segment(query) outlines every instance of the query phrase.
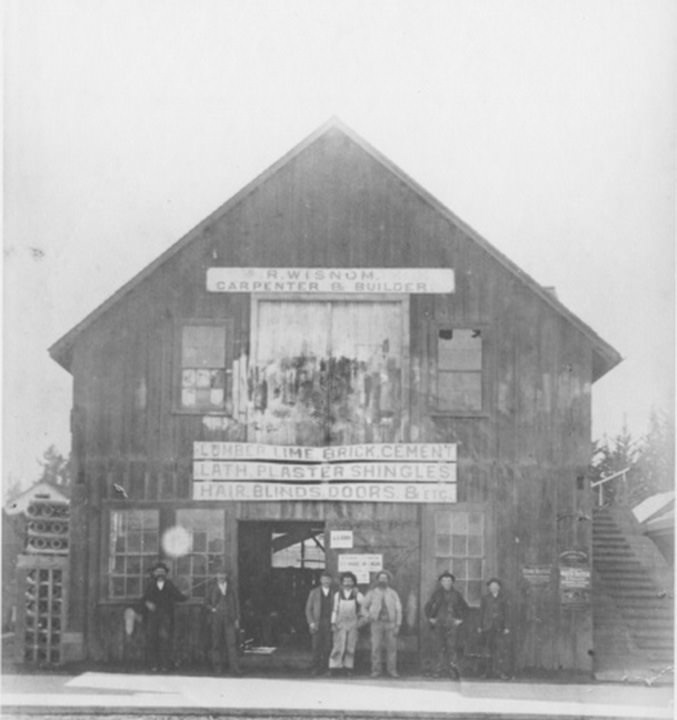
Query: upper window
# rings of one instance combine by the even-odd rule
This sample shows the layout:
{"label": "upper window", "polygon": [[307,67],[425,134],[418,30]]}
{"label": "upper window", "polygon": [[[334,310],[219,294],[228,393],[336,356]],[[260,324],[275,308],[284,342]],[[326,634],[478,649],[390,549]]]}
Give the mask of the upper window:
{"label": "upper window", "polygon": [[232,373],[231,363],[232,327],[230,323],[203,323],[195,322],[181,326],[180,368],[181,372],[180,381],[179,406],[184,410],[209,411],[229,411],[230,393]]}
{"label": "upper window", "polygon": [[436,340],[437,364],[437,384],[435,398],[435,406],[438,411],[447,412],[478,412],[482,410],[482,331],[478,329],[438,328]]}

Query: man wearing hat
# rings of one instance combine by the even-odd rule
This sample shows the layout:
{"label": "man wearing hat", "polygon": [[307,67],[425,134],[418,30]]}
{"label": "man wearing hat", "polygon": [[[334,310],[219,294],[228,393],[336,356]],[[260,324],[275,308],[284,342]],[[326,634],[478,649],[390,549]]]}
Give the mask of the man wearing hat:
{"label": "man wearing hat", "polygon": [[433,671],[434,677],[439,677],[444,674],[448,674],[456,679],[460,679],[460,671],[458,665],[458,631],[466,616],[468,610],[468,606],[464,598],[454,587],[455,577],[452,573],[447,571],[442,573],[438,579],[438,586],[424,607],[424,611],[433,632],[437,654],[437,660]]}
{"label": "man wearing hat", "polygon": [[227,653],[230,672],[235,675],[241,674],[238,655],[238,636],[240,624],[239,620],[240,616],[238,599],[235,587],[223,565],[219,565],[215,570],[215,579],[208,589],[205,599],[205,605],[210,623],[211,635],[211,646],[210,650],[211,660],[214,670],[218,674],[223,673],[224,657]]}
{"label": "man wearing hat", "polygon": [[383,652],[385,648],[386,660],[386,668],[388,675],[394,678],[399,677],[396,667],[397,659],[397,639],[402,621],[402,607],[400,599],[397,593],[390,585],[392,581],[392,574],[386,570],[380,570],[377,575],[375,586],[367,593],[363,608],[369,619],[371,631],[371,677],[380,677],[382,669]]}
{"label": "man wearing hat", "polygon": [[146,640],[147,656],[152,671],[168,671],[172,664],[172,644],[174,628],[174,603],[187,600],[187,596],[180,592],[168,578],[169,569],[165,563],[159,561],[151,569],[152,578],[147,586],[142,599],[146,620]]}
{"label": "man wearing hat", "polygon": [[509,606],[500,579],[494,577],[487,582],[488,590],[481,600],[479,625],[478,630],[482,635],[486,652],[488,653],[488,661],[486,669],[486,678],[497,676],[504,680],[510,679],[507,670],[508,659],[507,655],[510,630],[509,625]]}

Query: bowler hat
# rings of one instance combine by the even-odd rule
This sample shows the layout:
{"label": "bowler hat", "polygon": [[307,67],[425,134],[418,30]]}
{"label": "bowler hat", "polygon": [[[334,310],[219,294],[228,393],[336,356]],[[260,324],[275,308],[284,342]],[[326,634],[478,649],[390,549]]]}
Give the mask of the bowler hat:
{"label": "bowler hat", "polygon": [[450,578],[454,583],[456,580],[455,576],[449,571],[446,571],[439,575],[438,580],[439,581],[446,577]]}
{"label": "bowler hat", "polygon": [[150,572],[153,573],[158,570],[162,570],[166,573],[168,574],[169,572],[169,568],[164,562],[160,561],[156,563],[151,567]]}
{"label": "bowler hat", "polygon": [[492,577],[487,581],[486,585],[488,586],[492,584],[493,583],[497,583],[502,588],[502,584],[501,580],[495,577]]}

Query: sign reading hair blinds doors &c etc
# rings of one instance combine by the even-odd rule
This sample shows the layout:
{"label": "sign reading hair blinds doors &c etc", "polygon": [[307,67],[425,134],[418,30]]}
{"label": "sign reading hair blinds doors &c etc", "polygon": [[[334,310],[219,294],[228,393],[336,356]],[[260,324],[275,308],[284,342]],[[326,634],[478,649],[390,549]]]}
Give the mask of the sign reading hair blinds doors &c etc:
{"label": "sign reading hair blinds doors &c etc", "polygon": [[317,500],[367,502],[456,503],[456,468],[457,450],[455,444],[376,444],[327,447],[275,446],[255,443],[195,442],[193,452],[193,500],[273,501],[294,500]]}
{"label": "sign reading hair blinds doors &c etc", "polygon": [[310,293],[353,294],[452,294],[455,288],[454,270],[450,268],[266,268],[241,267],[208,267],[206,285],[208,292],[239,293],[292,293],[301,294]]}

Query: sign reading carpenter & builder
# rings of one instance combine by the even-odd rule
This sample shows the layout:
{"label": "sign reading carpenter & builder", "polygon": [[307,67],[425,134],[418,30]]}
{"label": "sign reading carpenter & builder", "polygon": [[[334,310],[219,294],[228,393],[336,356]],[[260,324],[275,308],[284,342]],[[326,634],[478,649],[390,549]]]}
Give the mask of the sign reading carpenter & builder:
{"label": "sign reading carpenter & builder", "polygon": [[454,270],[450,268],[265,268],[239,267],[212,267],[207,270],[207,290],[211,292],[240,293],[324,293],[347,294],[449,294],[454,292],[455,282]]}
{"label": "sign reading carpenter & builder", "polygon": [[457,453],[455,444],[381,444],[326,447],[276,446],[253,443],[195,442],[193,466],[193,500],[279,501],[284,500],[334,500],[369,502],[456,503],[456,465]]}

